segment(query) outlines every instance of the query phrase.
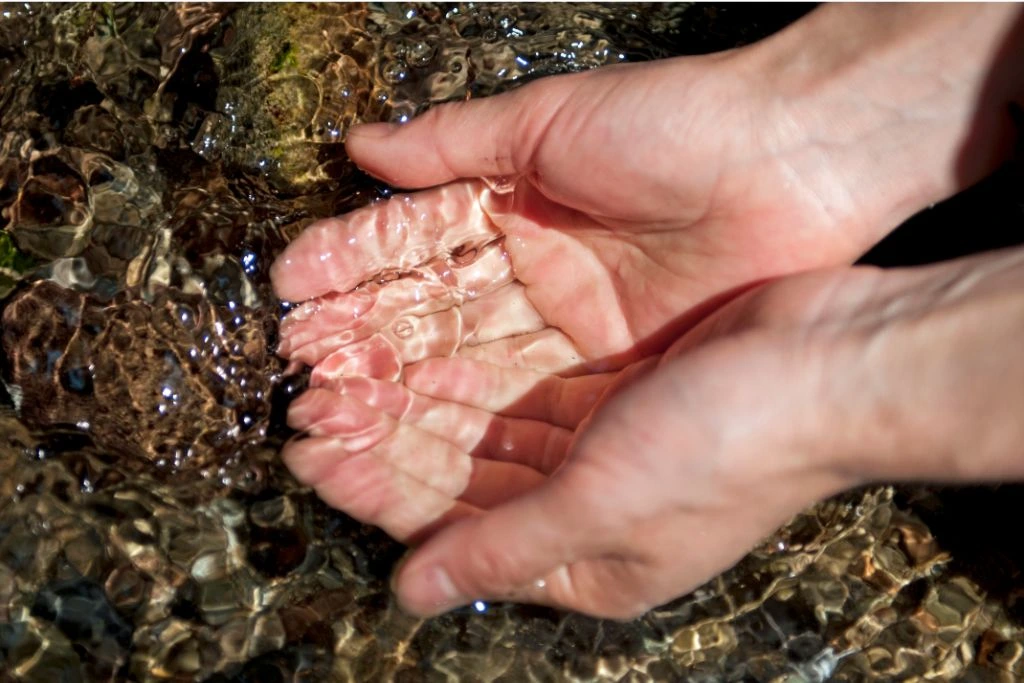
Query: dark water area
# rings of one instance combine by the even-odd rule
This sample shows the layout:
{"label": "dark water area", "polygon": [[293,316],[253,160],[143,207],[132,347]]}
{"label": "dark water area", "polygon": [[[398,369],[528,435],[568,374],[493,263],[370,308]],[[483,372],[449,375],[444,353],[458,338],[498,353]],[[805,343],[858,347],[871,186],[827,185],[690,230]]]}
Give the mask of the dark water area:
{"label": "dark water area", "polygon": [[[407,119],[440,102],[494,94],[540,77],[617,63],[715,51],[755,41],[807,13],[811,5],[432,5],[187,5],[106,3],[65,5],[0,4],[0,607],[0,681],[523,681],[592,680],[638,681],[1011,680],[1024,672],[1015,554],[999,551],[999,534],[972,544],[956,510],[965,505],[981,527],[1010,514],[1013,486],[982,493],[873,489],[854,492],[806,511],[728,573],[691,594],[625,625],[537,608],[487,604],[423,622],[398,611],[386,582],[404,548],[326,506],[294,481],[278,460],[287,403],[303,389],[303,377],[285,378],[273,350],[283,306],[271,293],[267,271],[274,258],[309,222],[356,208],[393,191],[354,169],[341,144],[348,128],[358,122]],[[1021,171],[1013,165],[972,190],[914,218],[867,257],[879,264],[918,263],[1021,240]],[[1001,566],[996,574],[982,570],[991,557]]]}

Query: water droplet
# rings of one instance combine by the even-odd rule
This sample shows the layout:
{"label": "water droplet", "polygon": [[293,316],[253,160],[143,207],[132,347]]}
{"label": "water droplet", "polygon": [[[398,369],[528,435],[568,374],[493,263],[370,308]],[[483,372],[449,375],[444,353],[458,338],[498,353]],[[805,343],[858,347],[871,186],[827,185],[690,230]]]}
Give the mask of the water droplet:
{"label": "water droplet", "polygon": [[409,62],[416,67],[426,67],[434,57],[435,51],[434,47],[425,41],[419,41],[410,46],[408,53]]}
{"label": "water droplet", "polygon": [[499,194],[508,194],[514,190],[518,180],[518,176],[495,176],[482,178],[492,192]]}

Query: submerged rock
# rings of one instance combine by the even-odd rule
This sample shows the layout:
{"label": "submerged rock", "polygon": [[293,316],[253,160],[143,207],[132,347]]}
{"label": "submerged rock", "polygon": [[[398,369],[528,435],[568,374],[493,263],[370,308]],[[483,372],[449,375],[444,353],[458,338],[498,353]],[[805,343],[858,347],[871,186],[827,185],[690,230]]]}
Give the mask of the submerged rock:
{"label": "submerged rock", "polygon": [[42,429],[63,424],[80,429],[107,450],[144,459],[163,469],[175,471],[229,463],[248,445],[259,443],[266,437],[273,377],[266,370],[273,366],[262,316],[237,305],[217,307],[204,297],[167,290],[151,302],[121,294],[109,302],[42,280],[15,295],[4,310],[2,340],[10,371],[6,381],[20,392],[20,415],[29,426]]}
{"label": "submerged rock", "polygon": [[[274,383],[281,364],[272,354],[278,313],[266,273],[275,255],[312,220],[346,211],[391,192],[353,169],[341,142],[356,121],[403,120],[441,102],[493,94],[542,76],[626,61],[727,48],[758,39],[808,7],[552,4],[96,4],[0,6],[0,274],[3,385],[0,391],[0,678],[29,681],[350,680],[354,681],[525,680],[710,681],[1014,680],[1024,675],[1024,621],[1012,580],[1022,564],[994,554],[1004,577],[996,592],[977,569],[960,567],[905,501],[885,487],[855,492],[807,510],[731,570],[693,593],[623,625],[540,608],[481,604],[424,622],[398,611],[386,579],[405,548],[325,506],[291,477],[275,455],[289,433],[279,418],[302,378]],[[987,522],[1001,533],[1009,508],[994,516],[978,513],[968,537]],[[981,511],[987,491],[966,507]],[[995,532],[982,545],[998,549]]]}

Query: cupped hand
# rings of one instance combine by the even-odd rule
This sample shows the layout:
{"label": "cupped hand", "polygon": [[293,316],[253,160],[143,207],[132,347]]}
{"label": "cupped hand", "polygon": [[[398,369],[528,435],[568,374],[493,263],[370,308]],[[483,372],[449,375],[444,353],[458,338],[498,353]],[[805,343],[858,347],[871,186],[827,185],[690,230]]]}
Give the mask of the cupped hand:
{"label": "cupped hand", "polygon": [[540,486],[438,532],[401,567],[395,584],[402,604],[418,614],[434,614],[477,599],[508,599],[560,606],[600,616],[628,618],[689,591],[727,568],[797,511],[830,494],[872,481],[920,480],[974,482],[1020,478],[1021,410],[1024,406],[1024,359],[1017,351],[1024,328],[1024,248],[927,267],[895,271],[855,268],[800,274],[766,284],[739,297],[678,340],[659,360],[645,361],[624,371],[578,428],[561,468]]}
{"label": "cupped hand", "polygon": [[433,615],[471,601],[497,599],[536,602],[614,618],[628,618],[692,589],[725,569],[796,512],[820,498],[866,481],[917,478],[962,481],[1021,476],[1017,412],[1024,403],[1024,365],[1010,351],[1022,333],[1024,252],[1018,249],[932,267],[890,272],[859,268],[818,271],[776,280],[743,293],[677,340],[664,354],[632,364],[620,372],[565,378],[459,358],[425,360],[409,369],[402,384],[365,378],[342,378],[297,400],[290,419],[314,436],[290,445],[285,459],[300,480],[312,484],[326,501],[396,536],[423,543],[399,569],[395,586],[402,604],[416,614]]}
{"label": "cupped hand", "polygon": [[[286,457],[299,478],[312,483],[326,500],[384,526],[397,520],[428,538],[399,569],[395,585],[401,603],[412,612],[429,616],[478,599],[538,602],[605,617],[628,618],[691,590],[725,569],[800,509],[834,492],[870,481],[917,479],[968,481],[1021,477],[1019,411],[1024,404],[1024,364],[1014,352],[1024,318],[1024,251],[1018,249],[925,268],[887,272],[866,268],[815,271],[777,280],[742,294],[683,336],[662,356],[641,361],[612,376],[530,377],[524,370],[471,372],[476,360],[436,359],[420,363],[404,385],[363,379],[344,380],[342,399],[365,400],[361,435],[382,429],[402,441],[401,429],[422,429],[428,436],[364,459],[357,471],[366,472],[386,461],[409,473],[404,481],[388,475],[351,481],[338,457],[313,438],[299,442]],[[333,392],[320,391],[299,399],[294,416],[300,428],[325,429],[344,412],[330,409]],[[479,478],[468,460],[435,458],[438,443],[451,452],[460,444],[481,448]],[[534,400],[508,400],[526,389]],[[487,468],[512,467],[496,477]],[[448,506],[432,507],[446,495]]]}
{"label": "cupped hand", "polygon": [[365,378],[342,378],[307,393],[295,403],[289,421],[313,436],[289,445],[284,458],[299,479],[310,484],[329,503],[402,539],[424,543],[399,570],[395,588],[405,609],[429,616],[478,599],[537,602],[606,617],[629,618],[690,590],[730,566],[760,540],[808,504],[860,481],[829,456],[829,439],[843,422],[826,420],[830,372],[842,371],[843,359],[834,357],[839,330],[857,328],[859,315],[875,321],[888,300],[877,271],[857,270],[803,274],[747,292],[685,335],[662,356],[640,361],[617,373],[563,378],[461,358],[426,360],[410,368],[403,384]]}
{"label": "cupped hand", "polygon": [[[850,216],[835,212],[837,190],[824,188],[830,170],[810,173],[814,147],[802,147],[789,116],[726,56],[618,68],[539,81],[508,95],[436,109],[400,129],[356,128],[348,144],[353,160],[396,185],[423,186],[471,176],[507,176],[495,181],[457,180],[439,188],[402,196],[309,227],[280,257],[271,273],[279,296],[302,303],[281,324],[281,355],[313,367],[310,391],[292,406],[288,421],[309,436],[288,446],[283,456],[295,474],[330,504],[409,543],[423,541],[460,518],[473,517],[534,490],[565,462],[580,424],[610,385],[641,374],[674,339],[730,297],[761,280],[797,270],[851,261],[868,245],[863,233],[848,229]],[[553,588],[534,598],[592,612],[634,610],[632,598],[613,606]],[[805,183],[795,169],[803,167],[816,185]],[[632,129],[636,140],[620,138]]]}
{"label": "cupped hand", "polygon": [[[646,338],[634,330],[663,325],[664,297],[693,306],[721,293],[656,265],[668,242],[651,255],[604,230],[595,246],[589,233],[526,224],[528,240],[517,229],[524,225],[513,195],[496,194],[481,184],[459,183],[409,198],[397,198],[341,220],[315,227],[294,244],[291,264],[307,263],[304,285],[330,289],[340,276],[352,278],[338,289],[297,309],[283,330],[286,351],[315,364],[311,388],[290,409],[289,423],[309,436],[287,446],[283,458],[299,480],[313,486],[326,502],[409,543],[427,543],[402,571],[397,587],[405,605],[417,613],[435,613],[474,598],[538,601],[604,616],[628,617],[691,588],[724,568],[799,508],[847,483],[826,470],[801,466],[811,450],[802,440],[800,416],[811,413],[820,366],[797,343],[834,283],[803,285],[793,296],[775,297],[770,314],[752,314],[744,298],[683,336],[663,359],[638,352]],[[762,330],[759,337],[735,334],[766,317],[795,324],[786,334]],[[402,265],[398,251],[419,243],[417,235],[438,252]],[[310,268],[316,253],[352,260],[340,270]],[[366,279],[383,263],[398,264],[392,278]],[[467,254],[475,248],[478,255],[461,266],[448,254]],[[547,259],[559,243],[572,245],[557,259]],[[450,233],[460,237],[453,250],[443,241]],[[467,234],[478,247],[457,248]],[[343,247],[374,244],[373,253]]]}
{"label": "cupped hand", "polygon": [[[849,30],[857,11],[827,8],[763,44],[720,55],[608,69],[539,81],[504,96],[436,108],[406,126],[364,126],[350,132],[350,156],[370,173],[403,187],[450,186],[396,199],[311,227],[273,267],[274,286],[283,298],[304,302],[282,324],[282,355],[314,366],[311,390],[295,403],[288,419],[309,436],[285,449],[288,466],[330,503],[409,542],[425,542],[397,575],[402,604],[424,615],[476,598],[520,598],[608,616],[627,616],[689,589],[738,558],[755,540],[804,504],[857,479],[857,467],[827,465],[831,445],[814,426],[826,424],[842,435],[852,423],[821,412],[836,387],[821,378],[846,374],[840,361],[825,363],[827,341],[866,311],[869,329],[883,329],[903,302],[872,300],[886,289],[870,271],[799,276],[754,290],[694,328],[707,315],[756,283],[788,273],[849,262],[910,213],[984,174],[997,159],[990,135],[970,164],[953,164],[974,105],[973,90],[937,79],[939,98],[916,87],[923,79],[877,78],[879,55],[901,66],[920,49],[912,16],[897,32]],[[879,386],[921,364],[905,347],[872,383]],[[850,36],[882,36],[886,50],[867,50]],[[889,15],[867,10],[873,25],[889,28]],[[656,356],[685,331],[668,356]],[[488,177],[499,192],[469,178]],[[948,324],[939,331],[976,329]]]}
{"label": "cupped hand", "polygon": [[564,461],[576,428],[622,368],[657,353],[720,300],[767,273],[727,244],[716,259],[696,247],[683,231],[612,230],[548,200],[529,183],[520,183],[511,194],[496,192],[480,181],[460,181],[443,187],[393,199],[309,228],[291,245],[274,267],[275,284],[282,296],[305,300],[281,323],[281,354],[313,367],[309,391],[290,408],[289,423],[311,437],[285,448],[285,462],[328,503],[409,543],[421,542],[458,518],[475,515],[539,486]]}
{"label": "cupped hand", "polygon": [[[459,181],[447,187],[407,196],[311,226],[276,262],[273,273],[276,290],[283,299],[308,302],[284,321],[282,354],[310,365],[346,367],[345,373],[397,378],[400,365],[426,357],[452,355],[465,346],[490,346],[465,353],[489,360],[503,354],[532,369],[561,373],[613,369],[659,350],[738,288],[777,275],[853,261],[879,236],[880,192],[861,202],[818,141],[809,140],[794,114],[741,52],[624,66],[544,79],[502,96],[438,107],[402,127],[379,124],[354,128],[346,145],[354,162],[398,187],[421,187]],[[508,192],[490,192],[476,177],[492,177]],[[329,364],[321,361],[343,349]]]}

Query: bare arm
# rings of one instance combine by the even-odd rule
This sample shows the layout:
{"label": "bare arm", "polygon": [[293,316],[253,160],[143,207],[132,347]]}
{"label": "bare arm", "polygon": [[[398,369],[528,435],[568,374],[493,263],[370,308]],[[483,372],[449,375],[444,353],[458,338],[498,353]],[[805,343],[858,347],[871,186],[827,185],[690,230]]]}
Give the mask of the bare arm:
{"label": "bare arm", "polygon": [[[1024,102],[1024,8],[1016,4],[927,4],[827,5],[738,57],[752,73],[760,75],[780,108],[786,111],[799,131],[800,150],[790,161],[793,172],[806,182],[819,185],[821,201],[836,215],[848,217],[877,239],[917,211],[982,179],[1010,156],[1016,135],[1009,108],[1011,101]],[[839,176],[841,183],[827,184],[830,173]]]}

